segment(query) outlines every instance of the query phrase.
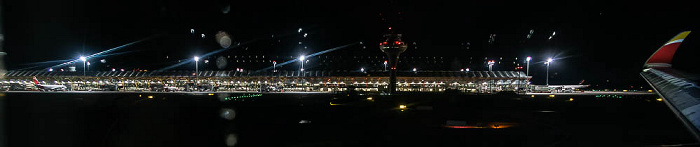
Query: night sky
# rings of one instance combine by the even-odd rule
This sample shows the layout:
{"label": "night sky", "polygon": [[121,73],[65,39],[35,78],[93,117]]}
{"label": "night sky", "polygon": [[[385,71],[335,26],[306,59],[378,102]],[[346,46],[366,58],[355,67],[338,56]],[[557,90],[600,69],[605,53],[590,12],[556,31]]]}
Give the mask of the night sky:
{"label": "night sky", "polygon": [[[189,59],[193,55],[206,53],[220,48],[214,40],[214,34],[219,31],[227,31],[233,38],[234,42],[251,42],[243,48],[230,49],[226,54],[261,54],[287,56],[297,56],[300,52],[311,53],[346,44],[362,41],[369,45],[366,49],[354,48],[337,51],[334,55],[383,55],[376,46],[389,26],[403,34],[405,42],[417,42],[419,48],[410,48],[404,55],[446,56],[501,57],[521,57],[532,56],[531,72],[534,77],[543,76],[545,65],[539,62],[553,56],[558,60],[551,65],[552,84],[576,84],[585,78],[587,84],[625,88],[631,86],[647,86],[638,74],[644,61],[660,46],[681,31],[697,29],[684,41],[676,55],[674,67],[699,74],[695,51],[700,45],[698,25],[699,11],[689,2],[676,1],[672,4],[634,2],[584,1],[524,2],[488,1],[455,2],[447,1],[296,1],[230,1],[220,0],[174,1],[162,0],[152,1],[130,0],[108,1],[68,0],[15,0],[2,2],[2,22],[5,35],[4,50],[8,53],[5,62],[9,70],[25,69],[41,69],[58,63],[37,64],[37,62],[74,59],[81,55],[90,54],[156,35],[154,38],[119,50],[120,54],[105,58],[114,67],[139,68],[149,69],[175,64],[158,60],[165,56],[176,59]],[[303,28],[310,36],[303,41],[310,49],[298,49],[292,42],[298,41],[297,28]],[[489,34],[498,34],[494,44],[487,43]],[[530,28],[534,30],[533,39],[525,39]],[[534,84],[544,84],[543,78],[533,78]],[[466,50],[461,43],[470,42],[470,49]],[[547,39],[554,30],[556,34],[552,40]],[[200,33],[208,35],[205,39],[198,38]],[[196,29],[197,35],[190,34],[190,29]],[[281,44],[269,46],[279,39]]]}

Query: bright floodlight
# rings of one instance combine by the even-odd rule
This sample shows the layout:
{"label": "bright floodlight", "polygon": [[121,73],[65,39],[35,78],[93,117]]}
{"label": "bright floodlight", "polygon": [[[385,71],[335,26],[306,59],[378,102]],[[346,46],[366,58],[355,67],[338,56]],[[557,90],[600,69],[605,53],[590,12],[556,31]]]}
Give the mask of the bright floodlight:
{"label": "bright floodlight", "polygon": [[303,55],[299,57],[299,60],[303,62],[305,60],[305,56]]}
{"label": "bright floodlight", "polygon": [[531,57],[529,55],[526,59],[526,61],[531,61]]}
{"label": "bright floodlight", "polygon": [[82,56],[79,58],[79,59],[84,62],[86,61],[86,57]]}
{"label": "bright floodlight", "polygon": [[199,57],[197,56],[195,56],[194,59],[195,61],[199,61]]}
{"label": "bright floodlight", "polygon": [[547,61],[548,62],[552,62],[554,60],[552,58],[548,58]]}

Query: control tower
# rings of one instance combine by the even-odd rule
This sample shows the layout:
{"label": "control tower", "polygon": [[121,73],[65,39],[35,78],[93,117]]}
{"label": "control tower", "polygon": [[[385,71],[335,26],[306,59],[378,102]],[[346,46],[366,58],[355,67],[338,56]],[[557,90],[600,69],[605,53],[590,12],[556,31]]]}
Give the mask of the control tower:
{"label": "control tower", "polygon": [[406,50],[408,46],[401,39],[402,34],[397,34],[392,33],[384,35],[385,40],[383,41],[385,42],[381,42],[379,46],[382,51],[383,52],[387,54],[388,59],[388,63],[390,67],[390,72],[389,93],[391,94],[395,94],[396,92],[396,68],[398,63],[399,57],[399,55],[405,51],[407,51]]}

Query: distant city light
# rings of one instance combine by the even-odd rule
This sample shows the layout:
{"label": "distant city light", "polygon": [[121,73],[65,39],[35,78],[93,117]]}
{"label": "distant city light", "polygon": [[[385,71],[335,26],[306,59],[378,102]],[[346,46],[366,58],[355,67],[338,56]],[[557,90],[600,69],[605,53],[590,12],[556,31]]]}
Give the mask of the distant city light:
{"label": "distant city light", "polygon": [[106,59],[101,59],[100,62],[102,63],[106,63]]}
{"label": "distant city light", "polygon": [[49,73],[50,72],[54,70],[51,68],[48,69]]}
{"label": "distant city light", "polygon": [[464,71],[464,69],[460,69],[460,71]]}
{"label": "distant city light", "polygon": [[115,69],[116,68],[112,68],[111,72],[112,70],[114,73]]}
{"label": "distant city light", "polygon": [[416,72],[418,70],[415,68],[413,68],[413,71]]}
{"label": "distant city light", "polygon": [[306,33],[302,36],[304,37],[307,37],[308,33]]}
{"label": "distant city light", "polygon": [[86,62],[86,63],[89,67],[90,63],[90,62]]}
{"label": "distant city light", "polygon": [[364,72],[366,70],[363,68],[361,68],[361,72]]}
{"label": "distant city light", "polygon": [[469,72],[471,70],[468,68],[466,68],[466,72]]}
{"label": "distant city light", "polygon": [[194,34],[195,32],[195,30],[194,29],[190,29],[191,34]]}
{"label": "distant city light", "polygon": [[298,31],[299,34],[302,30],[302,28],[299,28]]}
{"label": "distant city light", "polygon": [[201,37],[204,38],[205,38],[205,34],[201,34]]}

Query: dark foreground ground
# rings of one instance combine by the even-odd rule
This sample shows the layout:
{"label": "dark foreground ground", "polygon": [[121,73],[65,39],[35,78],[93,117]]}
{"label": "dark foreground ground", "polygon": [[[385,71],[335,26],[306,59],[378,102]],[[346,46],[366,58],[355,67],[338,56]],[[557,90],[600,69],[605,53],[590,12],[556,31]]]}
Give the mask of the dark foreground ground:
{"label": "dark foreground ground", "polygon": [[[398,96],[341,96],[326,94],[264,94],[260,95],[242,94],[173,94],[103,93],[99,94],[81,93],[5,93],[0,97],[5,143],[9,146],[83,146],[87,147],[102,146],[132,147],[137,146],[301,146],[631,146],[687,144],[696,142],[669,109],[653,95],[641,96],[625,96],[618,98],[587,96],[557,96],[553,98],[546,96],[478,96],[435,94],[414,94]],[[406,105],[407,109],[398,109],[401,104]]]}

